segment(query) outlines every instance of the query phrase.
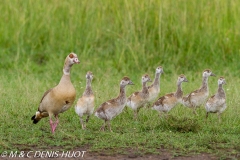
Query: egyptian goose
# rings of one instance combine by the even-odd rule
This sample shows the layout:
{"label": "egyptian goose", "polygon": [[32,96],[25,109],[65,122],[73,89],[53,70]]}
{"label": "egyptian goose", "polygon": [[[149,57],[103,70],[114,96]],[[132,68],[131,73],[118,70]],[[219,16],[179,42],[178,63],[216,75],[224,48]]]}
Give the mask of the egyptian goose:
{"label": "egyptian goose", "polygon": [[89,120],[91,114],[92,116],[94,109],[94,95],[91,86],[91,82],[93,78],[93,76],[92,72],[88,71],[86,75],[87,82],[86,84],[86,88],[82,96],[79,98],[75,107],[75,112],[79,115],[80,119],[80,122],[82,126],[82,129],[85,129],[86,127],[86,126],[83,121],[83,115],[87,114],[86,124]]}
{"label": "egyptian goose", "polygon": [[106,123],[107,123],[110,131],[112,132],[111,126],[110,124],[110,120],[111,120],[115,117],[121,113],[125,106],[127,101],[125,87],[128,85],[133,85],[133,82],[127,77],[123,77],[123,78],[120,83],[120,92],[118,96],[118,97],[115,98],[107,101],[100,105],[98,109],[96,110],[95,115],[96,116],[99,118],[104,120],[104,123],[103,126],[99,129],[104,132]]}
{"label": "egyptian goose", "polygon": [[206,103],[205,107],[206,111],[206,120],[208,117],[208,113],[216,113],[218,114],[219,122],[221,122],[220,116],[223,111],[227,108],[226,103],[226,97],[225,92],[223,88],[223,85],[227,83],[226,82],[224,78],[225,77],[220,77],[218,80],[218,90],[216,94],[209,98],[207,102]]}
{"label": "egyptian goose", "polygon": [[159,115],[160,117],[162,112],[167,113],[179,103],[182,101],[182,97],[183,93],[182,88],[182,82],[188,82],[188,81],[185,76],[185,75],[182,74],[178,77],[177,82],[177,88],[176,92],[170,93],[165,95],[161,97],[155,102],[153,104],[152,109],[157,110],[159,113]]}
{"label": "egyptian goose", "polygon": [[[64,112],[69,109],[74,102],[76,96],[76,92],[74,87],[70,79],[70,70],[73,64],[80,63],[76,54],[75,53],[71,53],[66,57],[63,69],[63,74],[61,79],[58,85],[51,89],[45,92],[40,102],[40,104],[36,113],[31,119],[32,119],[34,124],[38,123],[42,118],[47,117],[49,116],[50,120],[50,124],[52,133],[54,133],[57,126],[59,122],[58,118],[58,114]],[[54,115],[56,120],[54,123],[52,119]]]}
{"label": "egyptian goose", "polygon": [[163,68],[160,66],[156,68],[155,78],[154,81],[151,85],[147,87],[149,92],[149,96],[148,101],[151,102],[157,98],[160,92],[160,77],[163,72]]}
{"label": "egyptian goose", "polygon": [[128,97],[127,102],[127,106],[128,106],[133,109],[134,113],[134,115],[135,121],[137,118],[137,116],[140,109],[142,107],[148,102],[149,94],[148,88],[147,88],[146,84],[147,82],[151,82],[151,80],[149,76],[149,75],[146,74],[142,76],[142,90],[137,92],[135,92]]}
{"label": "egyptian goose", "polygon": [[208,77],[211,76],[215,76],[215,74],[213,74],[211,70],[207,69],[203,71],[202,78],[202,85],[199,89],[192,92],[186,96],[182,98],[182,104],[186,106],[187,107],[193,108],[193,113],[196,114],[196,108],[201,106],[206,100],[209,95],[208,81]]}

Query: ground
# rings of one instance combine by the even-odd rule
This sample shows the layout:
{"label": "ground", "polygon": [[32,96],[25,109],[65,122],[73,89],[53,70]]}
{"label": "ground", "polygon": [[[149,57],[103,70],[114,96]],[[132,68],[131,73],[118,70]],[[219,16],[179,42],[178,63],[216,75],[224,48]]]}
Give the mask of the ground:
{"label": "ground", "polygon": [[83,159],[90,160],[96,159],[105,160],[112,160],[116,159],[121,160],[135,159],[140,160],[168,160],[172,159],[177,160],[196,160],[217,159],[217,157],[209,154],[203,153],[197,155],[187,156],[183,156],[175,157],[170,154],[170,152],[166,151],[164,151],[160,153],[162,154],[157,155],[155,154],[137,155],[139,154],[130,153],[125,155],[114,155],[96,154],[88,155]]}
{"label": "ground", "polygon": [[[142,154],[133,150],[129,149],[125,154],[116,154],[112,153],[110,154],[105,151],[101,152],[89,152],[88,153],[87,148],[78,148],[69,152],[81,153],[78,151],[84,151],[86,150],[83,157],[81,155],[77,154],[76,154],[77,159],[92,160],[135,160],[133,159],[140,160],[146,160],[144,159],[153,160],[172,160],[170,159],[177,160],[206,160],[210,159],[213,160],[220,159],[217,156],[206,153],[195,154],[180,156],[173,155],[170,150],[161,149],[159,150],[159,154]],[[34,159],[43,159],[41,158],[47,159],[46,157],[29,158],[25,155],[25,157],[19,157],[10,158],[9,155],[6,157],[1,157],[0,159],[5,159],[5,160],[9,159],[13,160]],[[76,159],[76,158],[63,156],[65,157],[57,156],[59,157],[52,158],[51,156],[51,159],[56,159],[71,160]],[[34,153],[30,153],[28,157],[34,157]],[[55,150],[52,148],[48,150]],[[29,151],[23,151],[26,153]],[[56,149],[55,151],[59,150],[60,149]]]}

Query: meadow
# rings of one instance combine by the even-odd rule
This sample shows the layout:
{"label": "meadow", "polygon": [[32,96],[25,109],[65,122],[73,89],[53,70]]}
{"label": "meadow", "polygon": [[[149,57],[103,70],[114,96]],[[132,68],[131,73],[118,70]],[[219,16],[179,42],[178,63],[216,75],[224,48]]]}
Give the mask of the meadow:
{"label": "meadow", "polygon": [[[237,159],[240,155],[240,107],[239,93],[240,83],[239,75],[240,65],[240,30],[239,11],[240,1],[210,0],[193,1],[187,0],[158,0],[138,1],[118,0],[114,1],[108,0],[97,1],[93,0],[76,1],[72,0],[63,1],[53,0],[45,1],[35,0],[3,0],[0,6],[0,102],[0,152],[18,150],[48,150],[52,149],[71,150],[85,146],[89,152],[97,152],[106,151],[110,154],[124,154],[129,150],[133,150],[138,154],[161,154],[161,149],[167,149],[173,157],[192,154],[209,153],[223,159],[228,158]],[[71,79],[77,91],[77,98],[82,95],[85,88],[85,75],[88,70],[92,71],[94,75],[92,85],[96,99],[95,103],[97,108],[102,102],[118,95],[120,79],[124,76],[129,76],[135,85],[127,87],[127,95],[141,89],[141,76],[147,72],[153,80],[156,67],[161,65],[164,69],[164,73],[161,77],[161,92],[159,96],[175,91],[177,76],[181,74],[185,74],[189,82],[183,84],[184,95],[200,87],[202,78],[202,71],[209,68],[218,76],[209,78],[210,96],[217,91],[217,79],[221,76],[225,77],[227,84],[224,88],[227,95],[227,108],[222,117],[222,123],[218,123],[217,115],[211,114],[206,124],[205,119],[205,110],[203,106],[197,110],[198,116],[192,115],[192,110],[179,104],[169,113],[169,119],[159,118],[156,111],[146,108],[140,110],[138,122],[133,120],[133,111],[128,108],[111,122],[114,133],[98,131],[103,122],[94,116],[91,117],[86,130],[81,129],[79,118],[75,113],[74,107],[60,115],[60,122],[55,134],[51,133],[48,118],[43,119],[36,125],[32,124],[31,118],[37,110],[41,97],[46,90],[58,84],[61,76],[64,59],[71,52],[77,53],[81,63],[72,67],[71,74]]]}

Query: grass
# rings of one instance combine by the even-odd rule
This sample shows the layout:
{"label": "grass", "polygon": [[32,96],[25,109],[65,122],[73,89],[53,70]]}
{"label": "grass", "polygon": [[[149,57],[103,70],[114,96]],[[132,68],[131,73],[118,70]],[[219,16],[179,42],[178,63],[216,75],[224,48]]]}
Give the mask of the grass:
{"label": "grass", "polygon": [[[54,0],[48,1],[33,1],[11,0],[13,1],[2,1],[0,19],[0,60],[0,93],[1,97],[0,106],[1,113],[0,120],[0,153],[5,150],[34,150],[58,147],[65,150],[88,146],[90,151],[99,151],[107,149],[114,153],[122,153],[130,148],[135,149],[142,153],[159,153],[160,149],[167,148],[176,156],[184,154],[206,152],[215,154],[223,158],[236,157],[240,152],[239,143],[240,121],[239,116],[240,112],[238,96],[240,64],[237,62],[240,57],[239,48],[239,31],[240,23],[238,19],[240,12],[238,8],[240,2],[219,0],[213,1],[202,0],[197,2],[184,0],[176,1],[172,0],[127,1],[113,1],[108,0],[98,1],[91,0],[87,1],[64,1],[60,3]],[[157,66],[162,65],[165,73],[161,78],[161,95],[175,91],[176,79],[179,74],[184,73],[190,82],[182,85],[185,94],[199,87],[201,83],[201,74],[204,69],[209,68],[218,76],[225,76],[227,83],[225,89],[227,96],[227,109],[222,116],[222,124],[218,123],[217,115],[210,115],[208,124],[204,122],[205,112],[203,108],[198,109],[199,116],[194,116],[191,110],[180,105],[176,106],[170,113],[168,119],[159,118],[157,112],[145,108],[140,111],[139,121],[133,121],[133,112],[128,108],[111,122],[114,133],[98,131],[103,122],[92,116],[86,131],[81,130],[79,119],[72,108],[60,116],[60,123],[55,135],[51,135],[48,119],[43,119],[37,125],[33,125],[30,119],[37,109],[40,100],[44,92],[58,83],[62,73],[62,65],[67,54],[72,51],[78,54],[81,64],[72,67],[71,78],[77,92],[77,98],[83,93],[85,86],[85,74],[89,69],[94,73],[93,88],[96,98],[96,107],[106,100],[118,95],[119,80],[127,74],[136,85],[127,87],[127,95],[141,88],[140,79],[142,74],[147,73],[154,77],[154,71]],[[215,93],[217,89],[217,78],[209,77],[210,95]]]}

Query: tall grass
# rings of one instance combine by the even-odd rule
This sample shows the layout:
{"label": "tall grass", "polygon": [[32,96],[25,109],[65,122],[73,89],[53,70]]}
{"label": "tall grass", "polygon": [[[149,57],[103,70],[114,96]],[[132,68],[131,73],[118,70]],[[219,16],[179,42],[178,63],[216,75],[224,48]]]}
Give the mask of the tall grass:
{"label": "tall grass", "polygon": [[168,65],[170,71],[174,70],[183,72],[189,70],[196,71],[200,68],[204,68],[209,67],[215,69],[220,68],[235,75],[238,73],[232,69],[240,69],[237,59],[239,59],[239,28],[240,24],[239,19],[238,1],[234,1],[215,0],[211,1],[203,0],[197,2],[185,0],[176,1],[172,0],[163,0],[135,1],[130,2],[126,0],[113,2],[109,0],[99,1],[92,0],[88,1],[67,1],[61,2],[53,0],[47,2],[43,1],[24,1],[14,0],[12,1],[2,1],[0,17],[2,21],[0,25],[1,37],[0,42],[2,54],[1,59],[7,54],[12,58],[1,63],[1,68],[7,68],[12,67],[11,61],[17,62],[15,66],[24,65],[28,58],[35,64],[40,66],[47,63],[52,63],[53,59],[58,59],[67,53],[73,51],[79,54],[84,60],[88,58],[96,64],[103,65],[103,60],[119,72],[124,72],[147,69],[153,65],[162,64]]}
{"label": "tall grass", "polygon": [[[169,148],[177,148],[184,152],[195,151],[205,151],[216,152],[219,147],[223,149],[229,148],[239,153],[238,143],[239,123],[238,77],[240,66],[239,60],[240,56],[240,31],[239,11],[240,2],[236,0],[229,1],[221,0],[203,0],[199,1],[181,0],[159,0],[137,1],[119,0],[115,1],[107,0],[98,1],[94,0],[66,1],[51,0],[47,1],[34,0],[6,0],[1,2],[0,9],[0,70],[1,74],[0,85],[0,91],[1,99],[0,104],[1,114],[0,118],[1,126],[0,151],[4,150],[19,149],[18,145],[24,145],[28,149],[37,144],[41,148],[47,145],[54,146],[77,147],[90,143],[91,149],[112,148],[122,148],[133,147],[142,149],[147,148],[152,152],[151,148],[156,148],[162,145]],[[64,58],[72,51],[78,54],[81,64],[72,67],[72,81],[78,92],[79,97],[85,88],[85,73],[90,69],[94,74],[93,88],[95,92],[97,105],[117,94],[119,81],[124,75],[128,75],[136,85],[128,88],[128,94],[141,89],[140,76],[146,72],[153,76],[155,68],[161,64],[164,68],[165,73],[161,78],[161,95],[175,90],[176,76],[184,72],[190,82],[182,87],[185,94],[200,86],[201,80],[201,72],[208,67],[219,76],[225,76],[228,84],[226,88],[229,107],[223,117],[223,122],[220,126],[214,122],[206,125],[203,120],[204,111],[201,107],[199,117],[190,116],[191,111],[179,105],[171,114],[172,118],[169,122],[165,120],[159,120],[156,112],[145,109],[140,113],[140,122],[132,122],[132,111],[125,112],[114,120],[112,125],[116,133],[101,133],[97,132],[102,122],[93,117],[90,122],[88,131],[82,131],[77,117],[72,109],[61,116],[61,123],[57,134],[52,136],[49,131],[47,118],[34,127],[29,119],[35,112],[43,92],[57,84],[61,75]],[[215,93],[217,86],[216,79],[210,77],[209,82],[211,94]],[[215,115],[210,120],[216,121]],[[187,125],[191,126],[189,131]]]}

